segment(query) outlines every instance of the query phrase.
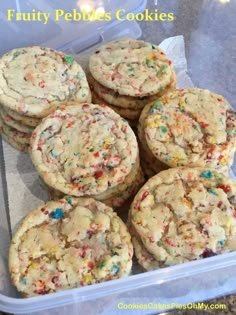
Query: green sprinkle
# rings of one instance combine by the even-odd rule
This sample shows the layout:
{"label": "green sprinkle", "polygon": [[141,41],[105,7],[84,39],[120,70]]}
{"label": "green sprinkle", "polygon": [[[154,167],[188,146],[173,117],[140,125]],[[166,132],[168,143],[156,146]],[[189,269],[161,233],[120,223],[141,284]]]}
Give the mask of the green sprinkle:
{"label": "green sprinkle", "polygon": [[70,140],[67,140],[66,143],[69,144],[70,142]]}
{"label": "green sprinkle", "polygon": [[52,217],[54,219],[60,219],[64,218],[64,214],[63,209],[59,208],[56,208],[55,210],[51,212],[50,217]]}
{"label": "green sprinkle", "polygon": [[19,53],[21,52],[17,51],[15,52],[14,52],[13,56],[13,60],[21,54]]}
{"label": "green sprinkle", "polygon": [[117,197],[122,197],[123,196],[123,192],[121,192],[117,194]]}
{"label": "green sprinkle", "polygon": [[74,77],[79,80],[80,80],[84,78],[84,74],[79,72],[78,72],[76,76]]}
{"label": "green sprinkle", "polygon": [[153,50],[157,48],[155,45],[153,45],[151,46]]}
{"label": "green sprinkle", "polygon": [[107,166],[108,170],[113,170],[114,168],[114,166],[110,165]]}
{"label": "green sprinkle", "polygon": [[209,170],[205,170],[207,171],[203,171],[200,176],[200,177],[205,178],[212,178],[213,177],[213,173]]}
{"label": "green sprinkle", "polygon": [[162,132],[165,133],[168,131],[168,130],[166,126],[162,126],[161,129]]}
{"label": "green sprinkle", "polygon": [[160,100],[158,100],[154,102],[153,106],[155,109],[160,108],[163,106],[163,102]]}
{"label": "green sprinkle", "polygon": [[90,148],[89,152],[94,152],[94,148]]}
{"label": "green sprinkle", "polygon": [[74,152],[74,156],[80,156],[80,152],[76,152],[75,154]]}
{"label": "green sprinkle", "polygon": [[164,88],[161,84],[158,89],[158,91],[163,91],[164,89]]}
{"label": "green sprinkle", "polygon": [[154,64],[153,61],[152,61],[148,59],[146,59],[146,65],[149,67],[153,67]]}
{"label": "green sprinkle", "polygon": [[98,269],[102,269],[105,265],[105,262],[104,261],[100,263],[97,267]]}
{"label": "green sprinkle", "polygon": [[161,73],[162,74],[166,73],[167,65],[162,65],[157,71],[156,69],[156,73],[157,75]]}
{"label": "green sprinkle", "polygon": [[208,189],[208,192],[214,195],[217,195],[217,192],[213,189]]}
{"label": "green sprinkle", "polygon": [[53,100],[60,101],[61,101],[59,97],[57,95],[53,95],[51,96],[55,99]]}
{"label": "green sprinkle", "polygon": [[114,257],[115,256],[119,256],[118,252],[113,252]]}
{"label": "green sprinkle", "polygon": [[112,267],[112,271],[115,273],[118,273],[120,269],[121,268],[117,265],[113,265]]}
{"label": "green sprinkle", "polygon": [[226,243],[225,242],[224,240],[220,240],[218,243],[222,246]]}
{"label": "green sprinkle", "polygon": [[159,99],[160,100],[155,101],[151,107],[149,113],[153,113],[157,110],[161,108],[163,106],[163,102]]}
{"label": "green sprinkle", "polygon": [[71,198],[67,196],[65,196],[65,199],[69,205],[70,204],[72,207],[73,205]]}
{"label": "green sprinkle", "polygon": [[236,130],[232,128],[227,128],[226,131],[227,134],[233,134],[231,135],[236,136]]}
{"label": "green sprinkle", "polygon": [[172,158],[170,157],[166,157],[165,160],[167,162],[172,160]]}
{"label": "green sprinkle", "polygon": [[22,284],[25,285],[27,284],[27,279],[26,278],[22,278],[21,281]]}
{"label": "green sprinkle", "polygon": [[75,59],[73,59],[75,58],[69,55],[68,55],[64,57],[65,62],[70,65],[74,62]]}
{"label": "green sprinkle", "polygon": [[134,68],[130,66],[129,68],[128,66],[128,74],[130,75],[134,75]]}

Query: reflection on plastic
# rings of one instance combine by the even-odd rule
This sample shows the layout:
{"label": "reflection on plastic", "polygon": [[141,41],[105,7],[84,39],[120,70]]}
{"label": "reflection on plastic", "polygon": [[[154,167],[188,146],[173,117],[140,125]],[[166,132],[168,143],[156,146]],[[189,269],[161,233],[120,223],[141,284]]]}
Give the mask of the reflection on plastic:
{"label": "reflection on plastic", "polygon": [[229,3],[231,0],[219,0],[220,3],[225,4]]}
{"label": "reflection on plastic", "polygon": [[85,11],[87,13],[91,12],[92,10],[95,6],[95,2],[91,0],[79,0],[77,3],[77,4],[81,11]]}

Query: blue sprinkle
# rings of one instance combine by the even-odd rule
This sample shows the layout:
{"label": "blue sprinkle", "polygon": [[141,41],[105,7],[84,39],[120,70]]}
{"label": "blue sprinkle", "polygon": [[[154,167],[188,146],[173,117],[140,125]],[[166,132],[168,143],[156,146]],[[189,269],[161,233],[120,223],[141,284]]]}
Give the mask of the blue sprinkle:
{"label": "blue sprinkle", "polygon": [[51,153],[51,155],[55,158],[57,158],[58,157],[58,153],[56,151],[52,150]]}
{"label": "blue sprinkle", "polygon": [[60,208],[59,208],[55,209],[55,210],[51,212],[50,217],[52,217],[54,219],[60,219],[64,218],[64,213],[62,209]]}
{"label": "blue sprinkle", "polygon": [[26,278],[22,278],[21,281],[22,284],[25,285],[27,284],[27,279]]}
{"label": "blue sprinkle", "polygon": [[207,171],[203,171],[200,176],[200,177],[205,178],[212,178],[213,177],[213,173],[209,170],[205,170]]}
{"label": "blue sprinkle", "polygon": [[222,247],[225,243],[225,242],[226,241],[222,240],[218,242]]}
{"label": "blue sprinkle", "polygon": [[114,265],[112,266],[112,270],[114,273],[118,273],[120,269],[120,267],[116,265]]}

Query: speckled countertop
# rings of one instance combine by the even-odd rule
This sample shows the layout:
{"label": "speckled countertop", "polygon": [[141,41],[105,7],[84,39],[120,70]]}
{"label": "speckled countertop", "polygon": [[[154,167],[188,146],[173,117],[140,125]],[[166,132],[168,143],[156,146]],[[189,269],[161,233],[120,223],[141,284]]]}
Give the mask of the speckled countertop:
{"label": "speckled countertop", "polygon": [[[236,69],[236,0],[159,0],[157,6],[154,5],[154,0],[148,0],[147,8],[151,11],[157,8],[159,12],[173,12],[176,19],[172,22],[139,22],[143,32],[142,38],[154,43],[158,43],[168,37],[179,35],[184,35],[189,74],[194,84],[199,87],[206,88],[223,95],[229,100],[232,105],[236,108],[236,85],[235,81]],[[236,314],[236,294],[225,297],[206,302],[211,303],[227,304],[227,309],[223,311],[216,310],[210,311],[195,311],[191,310],[181,311],[173,311],[164,314],[177,315],[199,315],[216,314],[223,315]]]}

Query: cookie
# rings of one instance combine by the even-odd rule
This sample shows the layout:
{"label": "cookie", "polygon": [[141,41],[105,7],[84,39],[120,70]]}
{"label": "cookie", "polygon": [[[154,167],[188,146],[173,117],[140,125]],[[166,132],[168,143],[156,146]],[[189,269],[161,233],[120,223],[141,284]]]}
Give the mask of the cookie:
{"label": "cookie", "polygon": [[132,235],[132,242],[134,249],[135,257],[136,257],[139,264],[144,270],[145,271],[150,271],[155,270],[160,268],[160,264],[156,260],[145,248],[142,244],[138,237],[136,235]]}
{"label": "cookie", "polygon": [[31,134],[33,131],[35,129],[26,125],[21,124],[19,121],[15,120],[12,116],[8,115],[4,108],[2,107],[0,107],[0,117],[6,125],[19,131],[24,133]]}
{"label": "cookie", "polygon": [[83,286],[128,276],[131,270],[132,262],[133,249],[130,236],[124,223],[111,208],[102,203],[90,198],[73,198],[68,196],[60,200],[48,202],[42,206],[32,211],[26,216],[13,237],[10,248],[9,257],[9,268],[13,284],[16,286],[17,290],[28,297],[56,292],[66,289]]}
{"label": "cookie", "polygon": [[[106,204],[106,205],[116,209],[122,207],[125,202],[131,197],[135,195],[140,188],[144,183],[144,177],[142,169],[140,168],[134,180],[131,184],[123,185],[124,189],[120,191],[118,189],[116,193],[114,193],[112,197],[108,197],[107,199],[102,199],[102,202]],[[41,186],[48,191],[49,196],[53,199],[51,200],[56,200],[64,197],[63,193],[62,193],[57,190],[53,189],[44,183],[42,179],[40,179]]]}
{"label": "cookie", "polygon": [[132,121],[136,121],[138,120],[141,113],[141,109],[135,109],[123,108],[112,105],[106,102],[99,97],[96,93],[97,92],[92,91],[92,99],[93,103],[98,104],[103,104],[110,107],[122,117],[128,120]]}
{"label": "cookie", "polygon": [[223,172],[228,173],[229,168],[233,162],[233,158],[236,148],[236,114],[232,110],[227,101],[221,96],[206,90],[195,88],[190,89],[177,90],[164,96],[153,103],[148,105],[143,110],[139,122],[139,134],[142,138],[142,143],[146,143],[152,155],[162,162],[171,167],[189,166],[190,167],[210,167],[218,169]]}
{"label": "cookie", "polygon": [[2,56],[0,60],[0,103],[5,106],[23,115],[39,118],[44,117],[54,110],[57,106],[66,101],[73,100],[80,102],[90,102],[90,93],[88,83],[84,72],[80,66],[73,57],[54,50],[50,48],[33,46],[29,47],[15,49]]}
{"label": "cookie", "polygon": [[98,82],[90,75],[87,76],[88,81],[90,85],[90,87],[97,95],[100,98],[107,103],[117,107],[121,107],[122,108],[135,110],[135,109],[139,110],[141,109],[147,104],[155,100],[159,97],[160,97],[164,94],[176,88],[176,76],[174,72],[173,72],[171,81],[170,85],[161,91],[157,94],[151,96],[135,97],[123,95],[120,95],[116,92],[103,86]]}
{"label": "cookie", "polygon": [[[90,197],[103,202],[108,205],[113,207],[117,207],[117,206],[118,202],[121,207],[121,201],[117,202],[122,199],[124,203],[128,198],[129,198],[131,194],[135,189],[135,187],[140,187],[140,181],[142,185],[143,181],[140,180],[141,177],[143,180],[143,175],[142,171],[140,167],[140,163],[139,159],[137,159],[131,170],[127,176],[126,176],[124,181],[120,183],[116,186],[107,190],[104,192],[97,195],[90,195]],[[46,184],[40,176],[40,181],[52,197],[54,199],[59,199],[66,195],[65,194],[58,190]],[[73,196],[73,194],[70,195]]]}
{"label": "cookie", "polygon": [[3,128],[0,128],[1,134],[2,139],[9,144],[14,148],[19,151],[25,153],[29,152],[28,151],[29,145],[27,144],[23,144],[16,141],[14,140],[16,139],[12,138],[5,134],[4,133],[1,129]]}
{"label": "cookie", "polygon": [[22,144],[29,145],[30,141],[30,134],[27,134],[16,130],[3,123],[2,124],[1,129],[2,127],[2,132],[7,136],[15,140],[17,143]]}
{"label": "cookie", "polygon": [[174,70],[173,69],[172,62],[168,59],[163,51],[157,46],[143,41],[132,39],[121,39],[106,44],[102,46],[90,57],[89,64],[89,69],[94,79],[104,86],[122,95],[140,97],[158,94],[161,91],[167,87],[171,82]]}
{"label": "cookie", "polygon": [[69,106],[57,110],[43,120],[36,128],[31,137],[31,158],[39,174],[43,179],[47,185],[66,194],[76,196],[92,195],[98,197],[103,194],[107,195],[125,181],[135,165],[139,166],[138,147],[136,138],[128,123],[112,110],[108,107],[104,105],[84,104],[78,104],[73,106]]}
{"label": "cookie", "polygon": [[36,118],[24,116],[6,107],[4,107],[4,109],[5,113],[9,116],[14,120],[18,122],[22,125],[25,125],[31,127],[36,127],[39,123],[40,121],[41,120]]}
{"label": "cookie", "polygon": [[215,170],[198,168],[173,168],[161,172],[153,177],[143,186],[134,199],[129,215],[130,224],[140,238],[142,245],[155,259],[158,263],[160,267],[168,266],[212,256],[231,251],[236,250],[236,243],[235,239],[236,227],[236,202],[235,198],[236,190],[236,183]]}

